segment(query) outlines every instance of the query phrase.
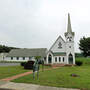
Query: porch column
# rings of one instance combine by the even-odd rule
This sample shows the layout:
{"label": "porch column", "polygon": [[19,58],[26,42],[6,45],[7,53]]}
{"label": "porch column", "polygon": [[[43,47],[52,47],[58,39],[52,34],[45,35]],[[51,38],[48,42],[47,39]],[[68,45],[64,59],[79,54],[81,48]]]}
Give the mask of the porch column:
{"label": "porch column", "polygon": [[47,65],[48,63],[48,56],[47,54],[46,63]]}
{"label": "porch column", "polygon": [[55,63],[54,62],[54,58],[52,54],[51,64]]}
{"label": "porch column", "polygon": [[66,64],[69,64],[68,55],[67,53],[66,58]]}

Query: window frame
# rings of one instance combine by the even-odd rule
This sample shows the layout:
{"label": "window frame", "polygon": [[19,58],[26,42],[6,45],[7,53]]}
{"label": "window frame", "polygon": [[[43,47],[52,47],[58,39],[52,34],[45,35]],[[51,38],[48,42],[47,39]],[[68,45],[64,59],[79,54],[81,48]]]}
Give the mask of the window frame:
{"label": "window frame", "polygon": [[57,57],[55,57],[55,62],[57,62]]}
{"label": "window frame", "polygon": [[13,57],[11,57],[11,60],[13,60]]}
{"label": "window frame", "polygon": [[23,58],[24,61],[25,59],[25,57],[21,57]]}
{"label": "window frame", "polygon": [[16,57],[17,60],[19,60],[19,57]]}
{"label": "window frame", "polygon": [[65,61],[65,57],[63,57],[63,63]]}
{"label": "window frame", "polygon": [[59,57],[59,62],[61,62],[61,57]]}

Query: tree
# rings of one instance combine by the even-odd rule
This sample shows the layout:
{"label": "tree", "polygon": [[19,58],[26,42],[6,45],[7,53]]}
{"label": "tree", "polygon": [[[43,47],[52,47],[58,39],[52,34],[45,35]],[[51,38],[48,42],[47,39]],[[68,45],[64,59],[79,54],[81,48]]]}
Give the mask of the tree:
{"label": "tree", "polygon": [[41,56],[36,56],[35,59],[37,60],[41,59]]}
{"label": "tree", "polygon": [[18,49],[14,47],[9,47],[4,45],[0,45],[0,53],[7,53],[12,49]]}
{"label": "tree", "polygon": [[81,38],[79,42],[80,42],[79,45],[79,49],[80,49],[82,53],[85,57],[90,56],[90,37],[86,38],[87,37],[82,37],[84,38]]}

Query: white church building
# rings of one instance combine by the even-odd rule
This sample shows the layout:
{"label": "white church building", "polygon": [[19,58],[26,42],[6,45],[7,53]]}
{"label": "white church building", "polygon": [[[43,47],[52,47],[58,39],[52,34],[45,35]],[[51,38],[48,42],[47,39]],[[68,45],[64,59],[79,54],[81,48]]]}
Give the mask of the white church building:
{"label": "white church building", "polygon": [[11,50],[8,54],[4,59],[4,60],[17,61],[25,61],[34,59],[36,56],[40,56],[43,58],[41,59],[45,61],[45,64],[75,64],[75,60],[74,45],[74,32],[72,32],[71,24],[70,20],[70,16],[68,13],[68,19],[67,32],[65,32],[65,35],[64,33],[66,39],[64,42],[64,40],[60,35],[55,42],[48,51],[47,48],[42,48],[26,49],[15,49]]}
{"label": "white church building", "polygon": [[68,21],[67,28],[67,32],[64,33],[65,37],[66,40],[64,40],[60,35],[55,42],[51,47],[48,52],[47,55],[46,63],[49,64],[75,64],[75,60],[74,45],[74,34],[75,36],[74,32],[72,32],[71,24],[70,20],[70,16],[68,13]]}

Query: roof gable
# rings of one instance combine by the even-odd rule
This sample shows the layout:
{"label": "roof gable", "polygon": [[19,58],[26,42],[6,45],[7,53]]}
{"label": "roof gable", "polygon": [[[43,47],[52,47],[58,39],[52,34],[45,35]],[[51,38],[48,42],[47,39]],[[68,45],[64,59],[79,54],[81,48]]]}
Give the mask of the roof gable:
{"label": "roof gable", "polygon": [[[55,42],[51,47],[49,50],[53,52],[60,52],[61,51],[62,52],[66,50],[64,50],[65,48],[65,41],[64,40],[60,35]],[[59,47],[61,43],[61,48],[59,48]]]}

